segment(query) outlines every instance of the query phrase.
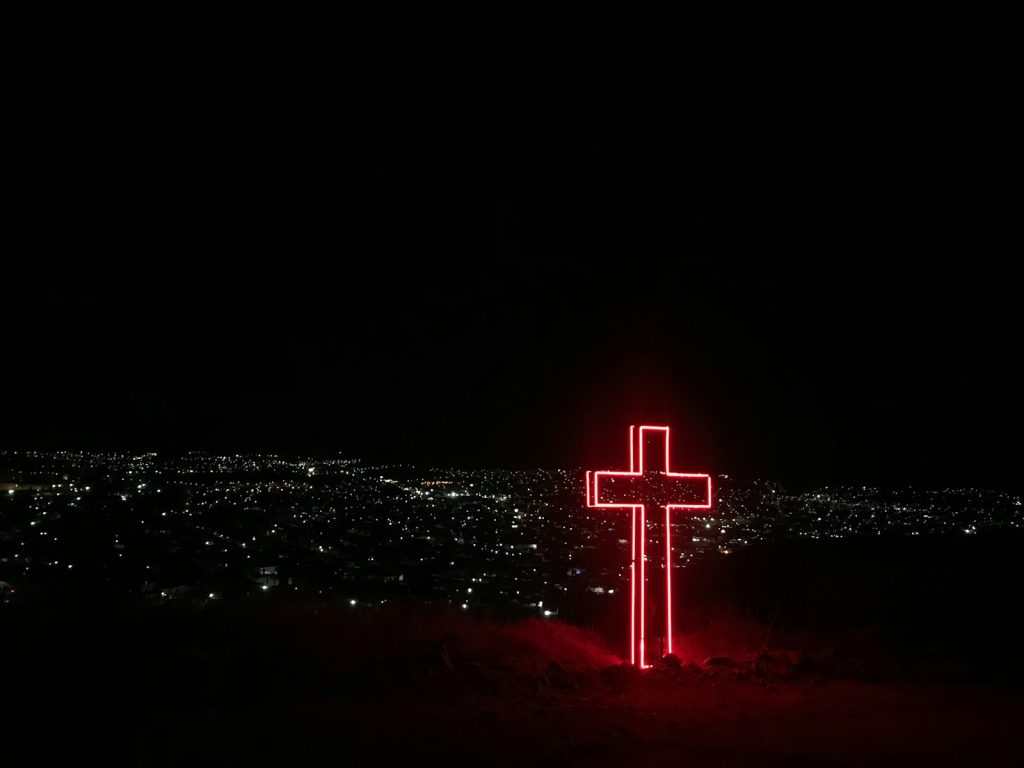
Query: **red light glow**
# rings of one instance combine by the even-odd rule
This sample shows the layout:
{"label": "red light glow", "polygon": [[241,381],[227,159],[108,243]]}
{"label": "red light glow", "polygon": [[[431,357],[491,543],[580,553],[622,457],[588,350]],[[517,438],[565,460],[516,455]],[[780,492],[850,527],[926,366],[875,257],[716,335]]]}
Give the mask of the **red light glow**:
{"label": "red light glow", "polygon": [[[665,509],[665,636],[667,653],[672,653],[672,607],[671,514],[673,510],[710,510],[712,503],[711,479],[709,474],[671,472],[670,467],[670,428],[666,426],[651,426],[629,427],[630,471],[586,471],[586,504],[588,508],[631,510],[631,540],[630,663],[647,669],[645,650],[646,631],[645,618],[645,571],[646,505],[659,506]],[[648,468],[645,463],[644,444],[647,433],[662,435],[664,445],[664,469]],[[683,503],[675,499],[693,495],[698,492],[701,499]],[[638,517],[639,521],[639,562],[637,556]],[[639,623],[636,614],[639,601]]]}

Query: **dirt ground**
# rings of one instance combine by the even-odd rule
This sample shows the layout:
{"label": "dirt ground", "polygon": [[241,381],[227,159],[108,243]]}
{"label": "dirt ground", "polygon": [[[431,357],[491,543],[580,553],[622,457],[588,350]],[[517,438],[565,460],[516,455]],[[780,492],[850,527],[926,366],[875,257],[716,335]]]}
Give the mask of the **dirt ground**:
{"label": "dirt ground", "polygon": [[659,765],[857,766],[862,765],[1022,765],[1024,699],[991,689],[830,681],[765,684],[755,680],[719,679],[685,673],[649,674],[620,691],[603,682],[565,690],[542,685],[534,692],[502,693],[471,690],[368,696],[366,700],[328,699],[258,712],[212,709],[177,718],[168,715],[151,724],[141,746],[144,762],[151,764],[255,764],[367,765],[371,764],[608,766]]}
{"label": "dirt ground", "polygon": [[[858,655],[842,648],[764,647],[765,627],[726,624],[677,639],[681,657],[642,672],[623,664],[596,630],[545,620],[498,622],[449,613],[412,610],[359,614],[333,606],[260,606],[197,611],[135,611],[118,616],[86,611],[74,622],[64,610],[52,620],[23,616],[3,633],[5,668],[0,684],[9,705],[3,724],[0,765],[79,764],[166,766],[506,766],[704,765],[715,766],[1019,766],[1024,764],[1024,686],[1010,675],[966,675],[948,659],[930,665],[878,663],[873,646]],[[977,659],[997,674],[998,656]]]}
{"label": "dirt ground", "polygon": [[139,729],[138,756],[147,765],[545,765],[549,766],[698,765],[804,766],[917,765],[1021,765],[1024,760],[1024,697],[1022,690],[969,683],[871,682],[823,676],[805,664],[786,664],[784,651],[765,661],[688,659],[641,672],[621,664],[588,634],[564,625],[530,623],[500,627],[464,624],[438,644],[416,645],[423,653],[392,655],[321,670],[323,675],[300,686],[288,680],[272,695],[258,689],[246,700],[207,692],[204,706],[160,705]]}

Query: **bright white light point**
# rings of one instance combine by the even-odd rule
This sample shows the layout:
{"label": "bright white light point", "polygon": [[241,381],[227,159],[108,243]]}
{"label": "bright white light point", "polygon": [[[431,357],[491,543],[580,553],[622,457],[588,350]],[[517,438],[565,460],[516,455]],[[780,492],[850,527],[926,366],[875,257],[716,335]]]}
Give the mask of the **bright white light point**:
{"label": "bright white light point", "polygon": [[464,609],[467,609],[468,607],[469,606],[465,603],[464,603],[460,606]]}
{"label": "bright white light point", "polygon": [[473,591],[471,587],[469,588],[467,588],[467,592],[470,593]]}
{"label": "bright white light point", "polygon": [[552,611],[548,610],[544,610],[543,615],[546,617],[552,615]]}
{"label": "bright white light point", "polygon": [[357,602],[355,599],[351,599],[350,602],[350,604],[351,606],[355,606]]}
{"label": "bright white light point", "polygon": [[215,593],[209,593],[208,597],[210,598],[208,599],[214,599],[215,597]]}
{"label": "bright white light point", "polygon": [[268,589],[269,588],[268,585],[262,585],[261,587],[264,591]]}

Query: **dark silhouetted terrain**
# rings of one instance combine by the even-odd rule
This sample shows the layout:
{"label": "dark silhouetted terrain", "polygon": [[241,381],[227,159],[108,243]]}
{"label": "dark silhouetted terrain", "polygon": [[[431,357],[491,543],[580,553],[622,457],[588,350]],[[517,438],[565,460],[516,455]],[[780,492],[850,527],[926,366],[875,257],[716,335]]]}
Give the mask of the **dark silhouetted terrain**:
{"label": "dark silhouetted terrain", "polygon": [[4,606],[2,617],[9,756],[27,748],[33,764],[51,756],[153,765],[387,765],[391,764],[604,765],[659,764],[783,765],[1020,765],[1024,714],[1014,596],[1020,583],[1015,540],[979,538],[895,541],[788,544],[756,548],[686,570],[680,578],[680,659],[641,673],[622,664],[614,649],[625,621],[581,603],[576,625],[539,619],[509,621],[412,606],[361,611],[344,604],[269,598],[197,608],[74,602]]}

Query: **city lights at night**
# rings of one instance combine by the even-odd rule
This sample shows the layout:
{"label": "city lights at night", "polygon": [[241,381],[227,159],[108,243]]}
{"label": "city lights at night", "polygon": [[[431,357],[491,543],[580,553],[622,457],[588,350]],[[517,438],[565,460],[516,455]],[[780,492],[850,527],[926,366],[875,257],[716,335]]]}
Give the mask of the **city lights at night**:
{"label": "city lights at night", "polygon": [[[639,593],[631,565],[644,545],[629,538],[629,518],[635,505],[610,500],[615,473],[574,470],[466,470],[369,464],[356,459],[194,453],[175,457],[110,453],[0,451],[0,467],[13,479],[0,506],[6,524],[0,546],[5,602],[39,600],[56,590],[107,590],[155,604],[176,601],[199,605],[207,600],[260,594],[335,595],[369,608],[395,599],[540,615],[587,596],[614,602]],[[834,487],[794,493],[763,479],[741,484],[728,477],[669,473],[714,490],[706,503],[691,491],[692,504],[671,504],[687,514],[670,517],[672,569],[660,568],[664,550],[647,553],[647,561],[666,575],[764,542],[1012,533],[1024,525],[1021,497],[1008,493],[961,489],[889,491],[870,487]],[[664,543],[664,516],[647,522],[651,536]],[[639,442],[651,427],[630,429],[638,456],[635,473],[640,477]]]}

